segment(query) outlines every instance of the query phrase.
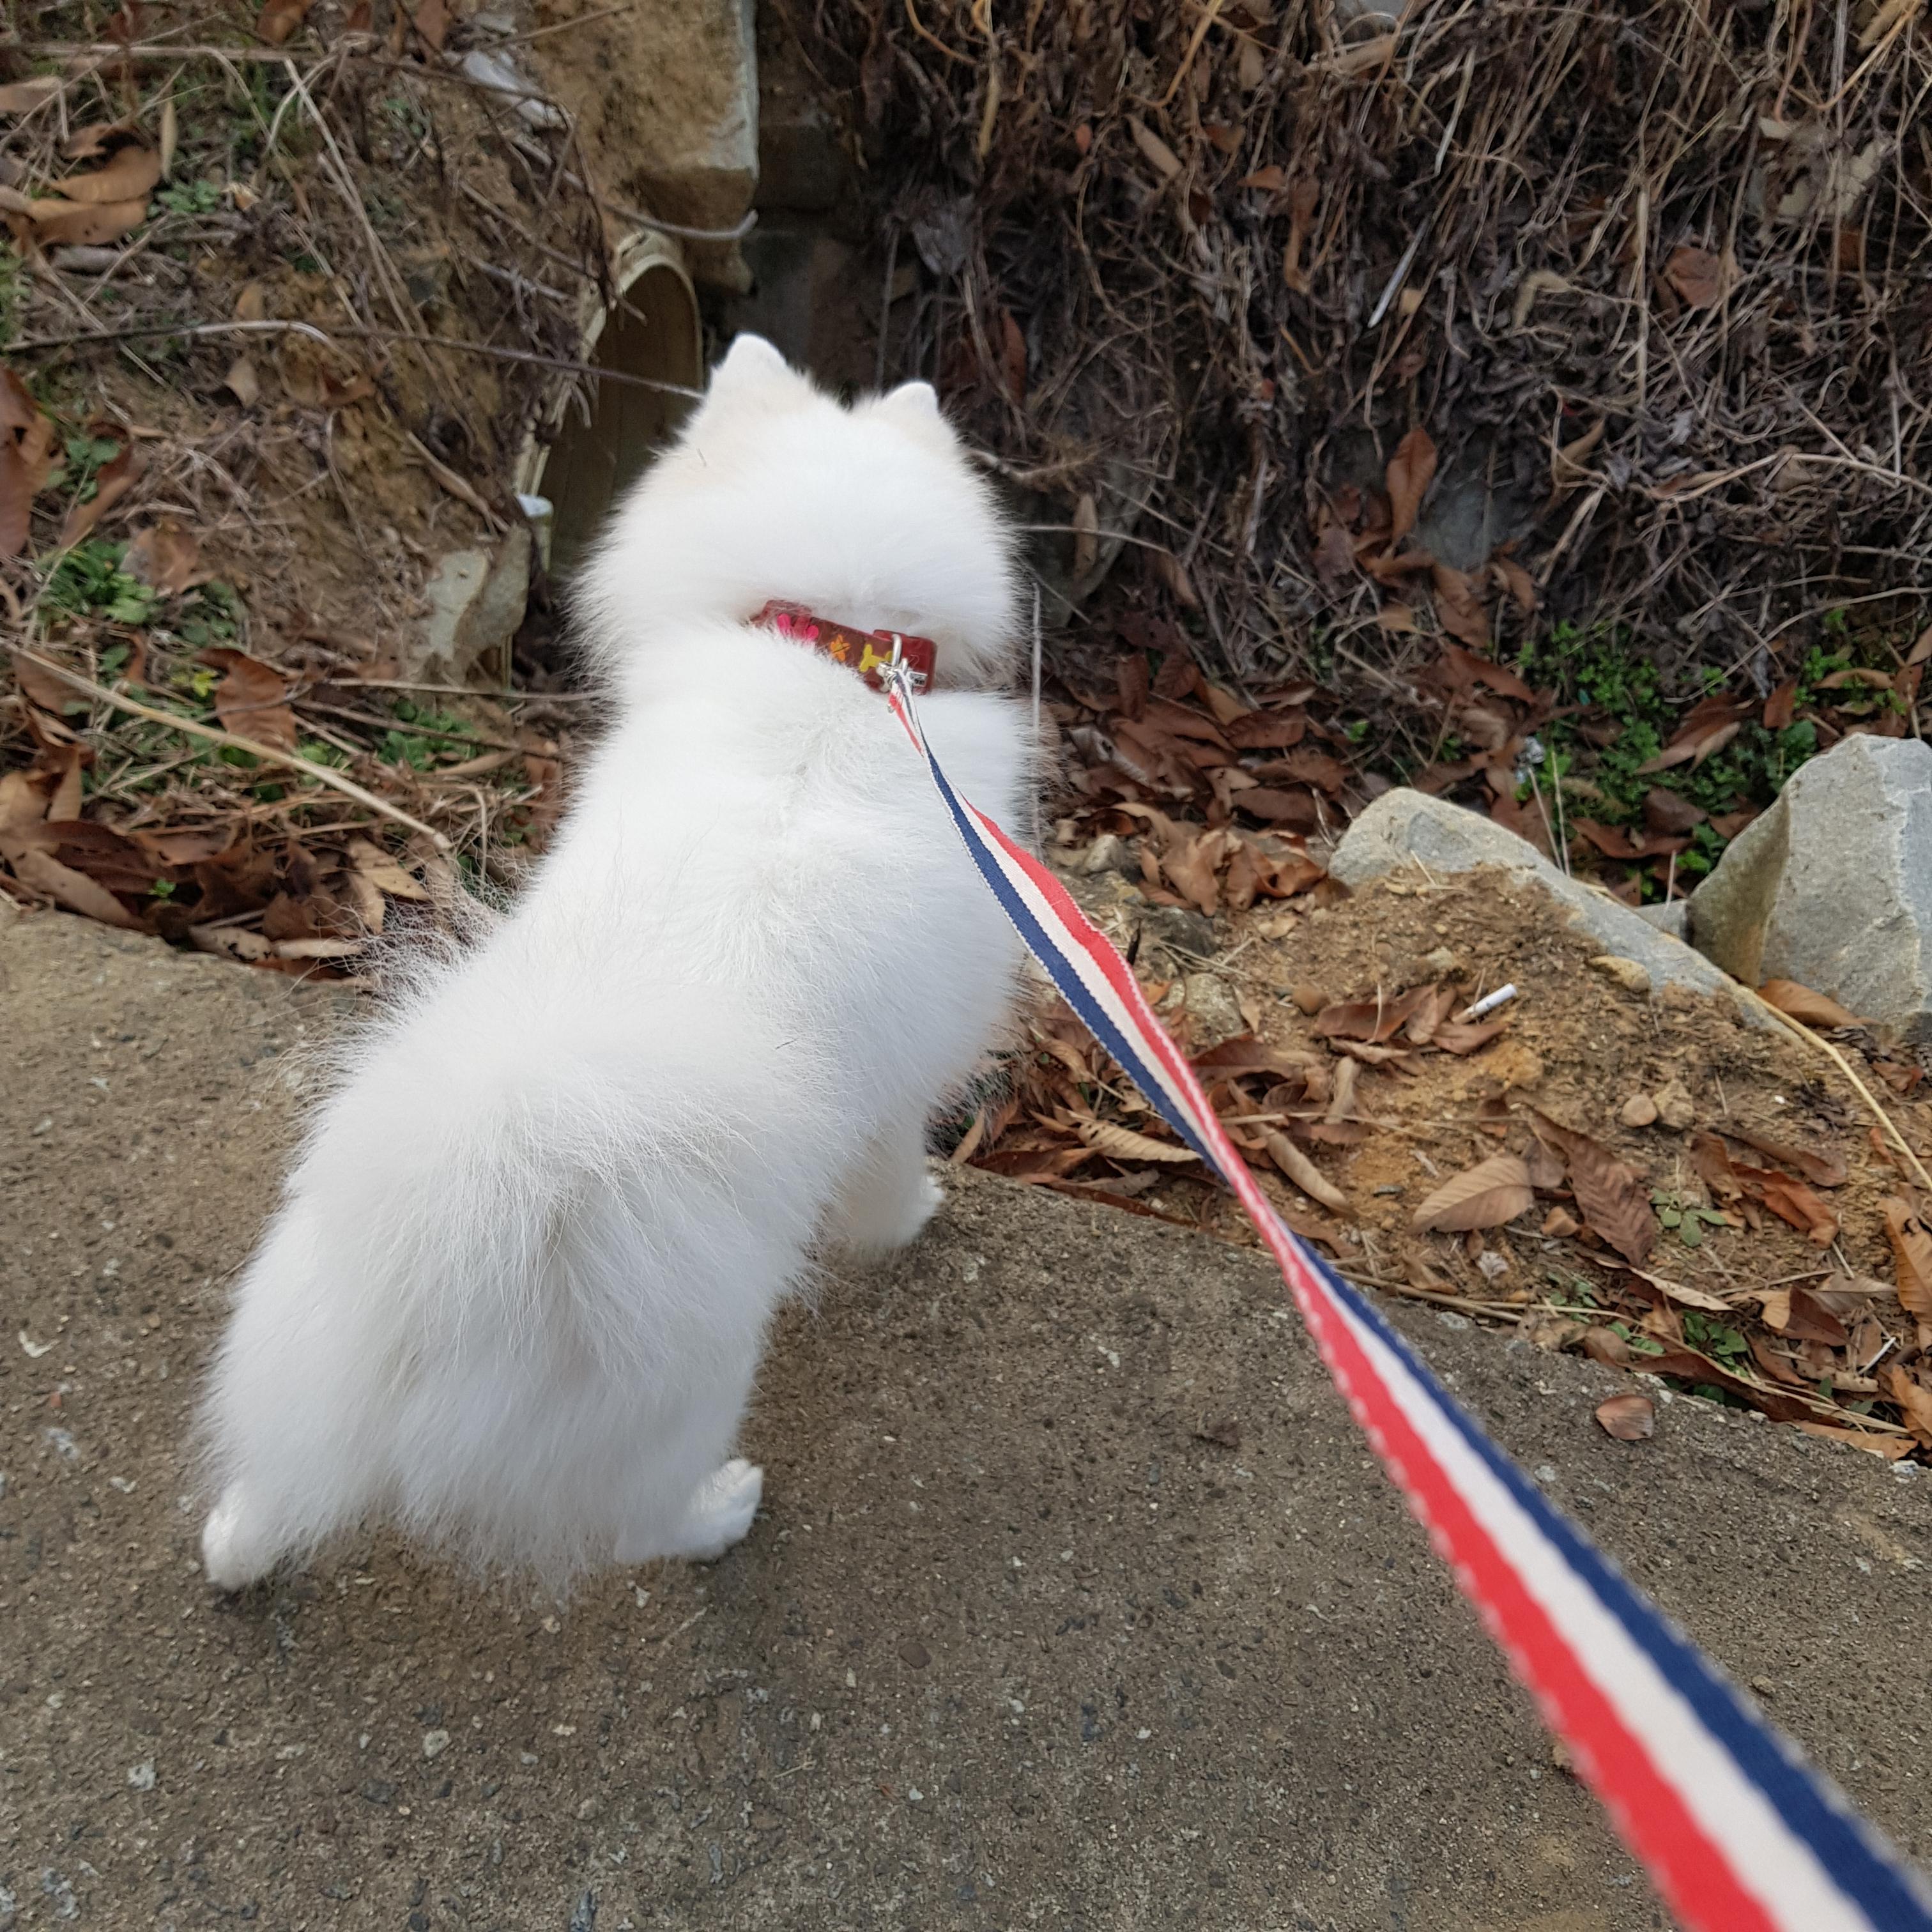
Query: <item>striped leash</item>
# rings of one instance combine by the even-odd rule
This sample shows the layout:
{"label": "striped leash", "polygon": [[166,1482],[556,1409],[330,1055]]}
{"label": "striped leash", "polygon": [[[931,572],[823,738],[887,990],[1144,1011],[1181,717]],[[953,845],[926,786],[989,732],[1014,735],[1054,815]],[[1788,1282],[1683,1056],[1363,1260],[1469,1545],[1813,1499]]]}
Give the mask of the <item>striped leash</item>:
{"label": "striped leash", "polygon": [[1063,996],[1177,1135],[1226,1182],[1276,1262],[1324,1362],[1384,1466],[1482,1619],[1686,1932],[1932,1932],[1932,1894],[1850,1806],[1486,1436],[1373,1306],[1283,1224],[1222,1129],[1192,1070],[1147,1003],[1129,967],[1053,876],[993,820],[956,794],[922,736],[907,679],[888,666],[884,688],[986,884]]}

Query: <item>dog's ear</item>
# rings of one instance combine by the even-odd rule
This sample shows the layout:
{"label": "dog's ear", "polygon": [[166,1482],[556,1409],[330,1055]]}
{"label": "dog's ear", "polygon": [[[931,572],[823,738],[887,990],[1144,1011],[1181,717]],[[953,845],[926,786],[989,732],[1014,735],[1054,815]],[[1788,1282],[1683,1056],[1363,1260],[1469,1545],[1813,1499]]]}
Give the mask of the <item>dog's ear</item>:
{"label": "dog's ear", "polygon": [[794,371],[778,350],[764,338],[745,332],[736,336],[712,374],[709,394],[712,399],[764,397],[775,400],[797,397],[808,388],[805,379]]}
{"label": "dog's ear", "polygon": [[880,398],[876,405],[878,412],[901,422],[908,428],[950,429],[940,410],[937,394],[932,383],[922,380],[904,382]]}

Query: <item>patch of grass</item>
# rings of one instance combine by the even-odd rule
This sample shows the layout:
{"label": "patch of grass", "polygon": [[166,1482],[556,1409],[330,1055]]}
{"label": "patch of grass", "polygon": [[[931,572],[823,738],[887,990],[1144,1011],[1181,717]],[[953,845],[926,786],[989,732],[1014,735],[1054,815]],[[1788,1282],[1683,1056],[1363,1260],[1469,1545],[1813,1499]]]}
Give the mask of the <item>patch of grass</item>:
{"label": "patch of grass", "polygon": [[93,436],[84,432],[66,436],[63,446],[65,460],[59,472],[49,479],[50,484],[67,483],[74,488],[77,502],[89,502],[98,492],[98,472],[120,454],[122,445],[115,440]]}
{"label": "patch of grass", "polygon": [[430,770],[438,761],[458,759],[472,754],[479,745],[473,730],[454,714],[400,698],[390,707],[400,726],[384,734],[376,748],[377,755],[386,763],[405,765],[418,772]]}
{"label": "patch of grass", "polygon": [[1665,1353],[1664,1345],[1652,1336],[1625,1322],[1616,1322],[1610,1324],[1612,1332],[1619,1336],[1633,1353],[1640,1355],[1654,1356]]}
{"label": "patch of grass", "polygon": [[1685,1310],[1682,1318],[1686,1342],[1729,1370],[1738,1370],[1748,1360],[1749,1354],[1748,1340],[1741,1330],[1712,1316],[1693,1310]]}
{"label": "patch of grass", "polygon": [[158,600],[158,593],[121,570],[126,545],[89,537],[62,554],[43,592],[42,602],[45,608],[74,615],[96,615],[116,623],[140,626],[147,623]]}
{"label": "patch of grass", "polygon": [[17,332],[17,316],[20,292],[20,260],[17,254],[10,248],[0,243],[0,351],[10,346]]}
{"label": "patch of grass", "polygon": [[1691,1249],[1701,1245],[1707,1228],[1728,1226],[1722,1214],[1699,1204],[1684,1202],[1674,1190],[1654,1190],[1651,1197],[1661,1226],[1674,1233],[1683,1246]]}
{"label": "patch of grass", "polygon": [[224,192],[222,183],[211,178],[202,178],[166,187],[155,196],[161,207],[170,212],[184,216],[197,216],[212,212],[220,206]]}
{"label": "patch of grass", "polygon": [[184,643],[197,650],[232,643],[239,632],[241,600],[232,587],[216,580],[202,585],[171,624],[172,632]]}
{"label": "patch of grass", "polygon": [[[1645,770],[1664,749],[1690,703],[1721,693],[1726,679],[1718,667],[1699,667],[1693,692],[1672,694],[1628,626],[1599,626],[1586,632],[1566,622],[1526,644],[1515,662],[1518,672],[1534,684],[1556,689],[1559,704],[1582,707],[1582,718],[1553,719],[1543,733],[1548,755],[1540,782],[1574,773],[1593,788],[1580,801],[1589,815],[1613,825],[1640,823],[1646,794],[1655,788],[1674,792],[1710,815],[1771,804],[1792,774],[1820,749],[1816,728],[1807,718],[1773,731],[1755,718],[1746,722],[1723,750],[1696,766]],[[1824,642],[1808,650],[1798,669],[1793,709],[1801,712],[1823,697],[1837,710],[1869,716],[1900,704],[1890,689],[1856,685],[1825,691],[1826,680],[1856,666],[1843,612],[1826,617]],[[1678,875],[1695,879],[1711,870],[1726,842],[1712,826],[1699,825],[1676,862]]]}

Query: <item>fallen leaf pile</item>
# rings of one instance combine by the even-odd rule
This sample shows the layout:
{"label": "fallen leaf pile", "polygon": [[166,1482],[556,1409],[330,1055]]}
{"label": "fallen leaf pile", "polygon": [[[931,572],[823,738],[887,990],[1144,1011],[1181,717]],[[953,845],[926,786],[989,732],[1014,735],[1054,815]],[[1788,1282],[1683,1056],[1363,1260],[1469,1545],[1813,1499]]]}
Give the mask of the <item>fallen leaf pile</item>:
{"label": "fallen leaf pile", "polygon": [[1132,650],[1118,659],[1117,690],[1106,693],[1074,691],[1051,708],[1075,752],[1068,826],[1138,838],[1139,869],[1154,903],[1241,910],[1262,898],[1288,898],[1321,884],[1325,869],[1309,855],[1306,834],[1346,822],[1336,801],[1350,772],[1330,742],[1348,746],[1321,718],[1318,693],[1306,683],[1284,687],[1249,705],[1205,678],[1174,628],[1150,623],[1144,631],[1160,664],[1150,674],[1148,650]]}
{"label": "fallen leaf pile", "polygon": [[[191,646],[160,623],[122,628],[116,692],[160,718],[212,724],[259,749],[241,752],[91,699],[35,652],[12,655],[22,716],[34,752],[28,764],[0,773],[0,890],[25,903],[50,902],[125,930],[141,930],[272,970],[331,976],[347,973],[400,903],[420,904],[456,890],[449,858],[420,832],[405,836],[274,754],[282,751],[357,776],[422,810],[433,809],[439,787],[513,767],[524,774],[524,823],[548,825],[559,776],[554,743],[525,731],[502,748],[486,748],[457,720],[424,737],[421,724],[356,707],[364,693],[278,668],[232,646]],[[163,519],[136,535],[124,560],[166,606],[206,581],[192,536]],[[344,713],[381,730],[371,748],[308,735]],[[118,797],[88,782],[112,757]],[[191,786],[174,779],[184,765],[196,770]]]}
{"label": "fallen leaf pile", "polygon": [[[1629,1012],[1637,1052],[1652,1028],[1651,994],[1604,970],[1581,938],[1567,940],[1570,996],[1525,994],[1476,1022],[1460,1017],[1482,990],[1468,971],[1331,998],[1294,974],[1311,935],[1337,945],[1364,904],[1364,928],[1425,951],[1447,931],[1532,934],[1505,894],[1388,881],[1318,910],[1307,894],[1281,911],[1217,912],[1232,952],[1257,969],[1237,997],[1247,1029],[1190,1056],[1222,1126],[1286,1220],[1358,1279],[1520,1328],[1532,1339],[1896,1457],[1932,1444],[1912,1418],[1932,1418],[1932,1240],[1904,1164],[1875,1129],[1849,1142],[1760,1130],[1689,1068],[1630,1096],[1592,1094],[1588,1057],[1565,1067],[1560,1098],[1539,1106],[1513,1083],[1580,1046],[1561,1008],[1601,1034],[1606,1006]],[[1042,1010],[1007,1084],[976,1112],[952,1156],[1012,1178],[1241,1240],[1248,1238],[1238,1209],[1057,1000]],[[1733,1098],[1791,1087],[1762,1056],[1798,1052],[1714,1009],[1695,1020],[1730,1061]],[[1136,962],[1144,988],[1186,1048],[1193,1023],[1156,946]],[[1635,1442],[1647,1412],[1633,1402],[1610,1410],[1604,1426]],[[1410,904],[1415,940],[1388,937],[1390,908]],[[1449,901],[1468,906],[1466,929],[1430,923]],[[1446,1165],[1441,1150],[1461,1142],[1474,1151]],[[1411,1104],[1408,1090],[1460,1100]],[[1156,916],[1153,886],[1143,878],[1138,894]],[[1537,1052],[1516,1037],[1526,1013]],[[1923,1138],[1932,1108],[1913,1116]]]}

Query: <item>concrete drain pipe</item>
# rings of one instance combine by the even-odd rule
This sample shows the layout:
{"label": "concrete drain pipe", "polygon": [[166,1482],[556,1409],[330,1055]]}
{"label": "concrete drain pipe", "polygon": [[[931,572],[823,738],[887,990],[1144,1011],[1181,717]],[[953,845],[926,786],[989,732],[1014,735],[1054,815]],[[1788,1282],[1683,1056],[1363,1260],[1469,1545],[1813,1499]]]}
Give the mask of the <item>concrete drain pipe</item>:
{"label": "concrete drain pipe", "polygon": [[[560,382],[544,418],[526,439],[512,472],[512,484],[525,516],[490,548],[465,549],[442,556],[424,589],[430,608],[416,650],[401,664],[402,676],[488,689],[510,688],[512,642],[525,617],[534,550],[554,579],[565,584],[595,539],[613,504],[678,426],[692,404],[686,397],[628,382],[587,378]],[[608,310],[595,292],[586,296],[580,315],[580,359],[600,369],[697,391],[704,382],[703,344],[696,298],[676,241],[644,232],[621,244],[612,268],[617,303]]]}
{"label": "concrete drain pipe", "polygon": [[[692,405],[686,397],[628,382],[589,380],[588,418],[573,398],[584,392],[574,383],[560,392],[548,423],[526,441],[515,472],[514,487],[533,525],[542,559],[554,578],[566,581],[601,528],[610,508],[681,422]],[[616,374],[699,390],[704,382],[703,343],[696,297],[675,240],[649,232],[635,234],[620,246],[613,269],[617,304],[608,310],[594,297],[586,299],[580,359]]]}

